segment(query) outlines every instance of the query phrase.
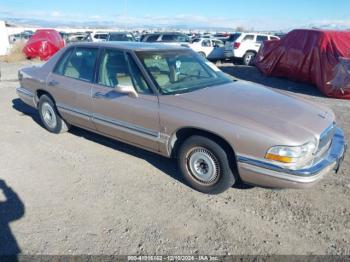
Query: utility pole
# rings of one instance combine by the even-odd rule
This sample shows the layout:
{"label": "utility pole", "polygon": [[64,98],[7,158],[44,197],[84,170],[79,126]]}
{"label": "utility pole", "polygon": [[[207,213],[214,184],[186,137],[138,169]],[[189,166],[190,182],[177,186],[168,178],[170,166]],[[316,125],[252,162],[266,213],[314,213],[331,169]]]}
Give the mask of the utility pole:
{"label": "utility pole", "polygon": [[[128,0],[124,0],[124,19],[127,19],[128,17]],[[127,30],[127,22],[125,22],[125,30]]]}

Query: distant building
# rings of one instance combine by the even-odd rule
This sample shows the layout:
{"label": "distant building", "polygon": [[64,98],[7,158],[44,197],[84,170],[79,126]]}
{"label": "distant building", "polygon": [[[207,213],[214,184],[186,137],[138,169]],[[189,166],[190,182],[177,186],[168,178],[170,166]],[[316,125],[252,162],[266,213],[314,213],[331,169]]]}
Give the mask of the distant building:
{"label": "distant building", "polygon": [[0,19],[0,55],[6,55],[10,47],[8,36],[8,34],[5,21],[1,21]]}

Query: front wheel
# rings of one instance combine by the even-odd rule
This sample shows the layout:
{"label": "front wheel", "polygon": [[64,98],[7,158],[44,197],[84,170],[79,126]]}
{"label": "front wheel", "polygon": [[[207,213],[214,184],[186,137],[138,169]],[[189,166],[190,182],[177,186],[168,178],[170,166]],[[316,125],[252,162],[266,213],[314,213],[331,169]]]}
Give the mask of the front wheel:
{"label": "front wheel", "polygon": [[46,95],[42,95],[40,98],[38,108],[40,117],[43,124],[47,130],[51,132],[56,134],[61,133],[68,131],[69,127],[69,124],[64,121],[60,116],[58,113],[54,103],[50,97]]}
{"label": "front wheel", "polygon": [[195,189],[201,192],[211,194],[218,194],[223,192],[234,185],[235,181],[235,176],[229,163],[235,159],[230,159],[229,155],[219,144],[208,138],[200,136],[192,136],[185,141],[180,147],[178,154],[178,165],[186,182]]}

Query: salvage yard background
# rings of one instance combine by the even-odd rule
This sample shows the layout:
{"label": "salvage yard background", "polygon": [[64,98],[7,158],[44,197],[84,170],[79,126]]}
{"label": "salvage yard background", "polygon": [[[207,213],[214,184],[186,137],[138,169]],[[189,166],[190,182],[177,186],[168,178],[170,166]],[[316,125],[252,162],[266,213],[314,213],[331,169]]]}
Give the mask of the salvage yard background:
{"label": "salvage yard background", "polygon": [[[175,163],[157,155],[75,128],[71,132],[61,135],[50,134],[41,126],[37,112],[19,100],[15,90],[18,85],[17,69],[31,62],[19,63],[0,63],[2,76],[0,84],[0,193],[0,242],[7,245],[0,245],[0,254],[17,252],[21,249],[24,254],[216,254],[350,254],[350,160],[348,152],[339,173],[329,175],[316,186],[308,190],[275,190],[252,187],[233,188],[218,196],[209,196],[196,192],[182,183]],[[233,66],[229,64],[220,64],[221,70],[242,79],[264,84],[280,92],[302,96],[331,107],[337,116],[337,122],[344,130],[349,144],[350,132],[350,101],[324,98],[314,87],[282,79],[262,76],[255,67]]]}

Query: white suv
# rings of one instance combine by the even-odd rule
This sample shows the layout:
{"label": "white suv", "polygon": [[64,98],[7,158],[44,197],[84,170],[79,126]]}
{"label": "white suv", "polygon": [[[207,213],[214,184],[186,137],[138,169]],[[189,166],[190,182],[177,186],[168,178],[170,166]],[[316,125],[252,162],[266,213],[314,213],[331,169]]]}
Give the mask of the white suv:
{"label": "white suv", "polygon": [[228,39],[225,44],[225,58],[233,60],[242,60],[244,65],[250,65],[253,63],[254,59],[260,48],[262,43],[267,40],[275,40],[280,39],[276,36],[271,35],[256,33],[236,33],[231,35]]}

